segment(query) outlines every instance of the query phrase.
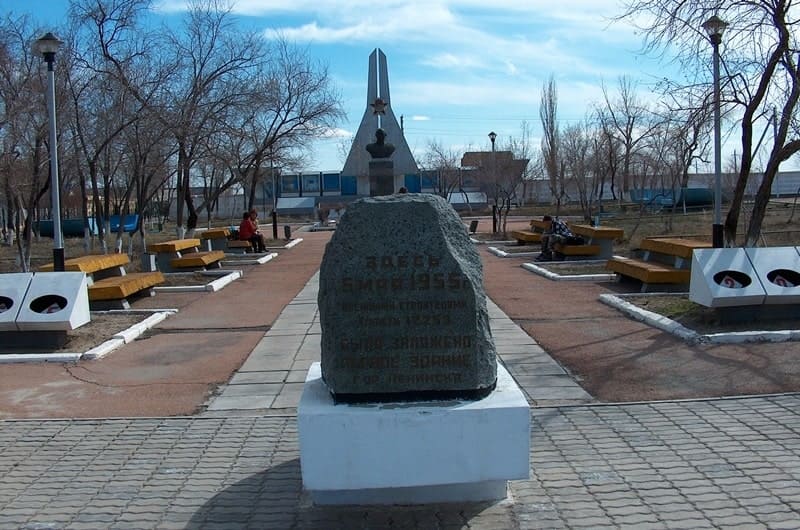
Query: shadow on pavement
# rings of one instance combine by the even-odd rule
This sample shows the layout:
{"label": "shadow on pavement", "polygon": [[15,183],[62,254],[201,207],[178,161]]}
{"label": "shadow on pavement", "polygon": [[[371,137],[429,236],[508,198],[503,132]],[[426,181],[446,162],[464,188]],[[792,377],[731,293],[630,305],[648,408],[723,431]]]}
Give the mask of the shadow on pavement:
{"label": "shadow on pavement", "polygon": [[314,506],[309,497],[302,489],[300,462],[297,458],[252,475],[217,494],[193,515],[186,528],[191,529],[224,528],[262,528],[266,529],[307,528],[340,528],[347,529],[364,528],[407,527],[434,528],[446,525],[467,526],[471,519],[485,510],[498,505],[494,503],[437,504],[413,506]]}

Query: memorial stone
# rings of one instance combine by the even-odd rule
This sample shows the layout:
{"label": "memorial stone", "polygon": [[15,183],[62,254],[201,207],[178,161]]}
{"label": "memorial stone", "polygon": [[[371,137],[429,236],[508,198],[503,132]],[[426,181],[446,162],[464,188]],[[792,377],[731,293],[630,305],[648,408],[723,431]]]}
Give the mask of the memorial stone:
{"label": "memorial stone", "polygon": [[491,333],[482,280],[482,264],[462,222],[450,205],[439,196],[426,194],[397,194],[362,199],[349,206],[326,249],[320,271],[319,309],[322,330],[321,353],[322,378],[337,402],[415,401],[457,398],[480,399],[494,390],[497,375],[496,353]]}

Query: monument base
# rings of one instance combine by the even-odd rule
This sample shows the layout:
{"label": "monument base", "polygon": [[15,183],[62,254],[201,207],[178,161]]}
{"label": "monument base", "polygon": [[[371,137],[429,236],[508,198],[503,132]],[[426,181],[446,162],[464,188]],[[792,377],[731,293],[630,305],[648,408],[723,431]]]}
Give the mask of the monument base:
{"label": "monument base", "polygon": [[497,366],[497,387],[488,397],[475,401],[437,401],[404,403],[335,404],[321,377],[320,363],[314,363],[309,370],[298,410],[298,424],[303,485],[317,504],[410,504],[498,500],[506,497],[508,480],[529,478],[530,426],[529,406],[522,392],[502,365]]}
{"label": "monument base", "polygon": [[394,166],[391,160],[376,159],[369,162],[369,170],[370,196],[380,196],[395,194],[394,185]]}

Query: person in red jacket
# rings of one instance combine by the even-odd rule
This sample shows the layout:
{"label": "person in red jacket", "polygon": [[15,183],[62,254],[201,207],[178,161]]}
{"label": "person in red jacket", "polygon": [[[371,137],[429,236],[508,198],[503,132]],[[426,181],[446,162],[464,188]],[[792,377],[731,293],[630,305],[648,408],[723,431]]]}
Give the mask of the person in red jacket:
{"label": "person in red jacket", "polygon": [[239,239],[245,241],[249,241],[256,252],[266,252],[266,247],[265,240],[262,234],[258,230],[257,225],[253,218],[255,213],[251,212],[245,212],[239,227]]}

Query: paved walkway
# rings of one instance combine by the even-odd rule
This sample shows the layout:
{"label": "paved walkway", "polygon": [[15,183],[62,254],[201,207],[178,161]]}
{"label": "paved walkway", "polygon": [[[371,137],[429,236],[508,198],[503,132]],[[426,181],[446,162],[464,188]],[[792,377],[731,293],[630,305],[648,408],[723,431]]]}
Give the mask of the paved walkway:
{"label": "paved walkway", "polygon": [[783,396],[631,405],[536,408],[532,410],[532,479],[510,483],[511,500],[497,504],[458,504],[411,507],[314,507],[302,493],[296,423],[294,416],[207,417],[105,420],[5,421],[0,434],[0,528],[48,529],[53,528],[347,528],[478,528],[495,529],[518,528],[798,528],[800,519],[800,396]]}
{"label": "paved walkway", "polygon": [[314,507],[302,492],[295,412],[307,366],[319,358],[319,330],[316,302],[318,280],[315,275],[281,313],[228,384],[210,399],[202,416],[186,417],[89,420],[0,420],[0,529],[123,528],[477,528],[494,529],[517,528],[800,528],[800,395],[790,395],[612,405],[594,403],[568,373],[492,302],[489,310],[499,355],[532,402],[531,479],[511,483],[507,502],[393,507]]}
{"label": "paved walkway", "polygon": [[[316,303],[320,277],[316,273],[293,301],[289,303],[228,384],[222,387],[207,405],[206,415],[228,415],[242,412],[265,414],[294,414],[302,392],[303,383],[309,366],[320,359],[320,344],[321,334]],[[530,402],[535,405],[588,403],[594,401],[558,363],[554,360],[528,335],[489,300],[490,323],[498,354],[501,360],[523,390]]]}

